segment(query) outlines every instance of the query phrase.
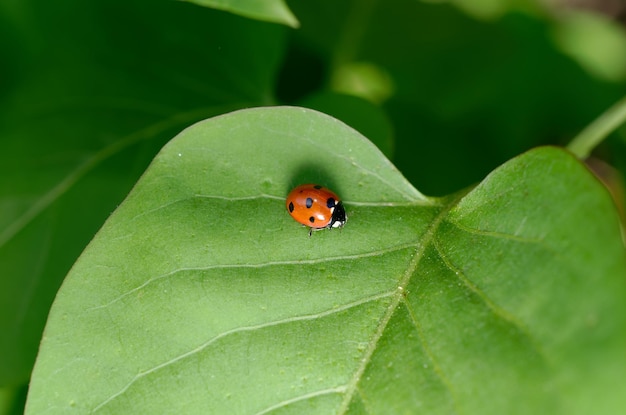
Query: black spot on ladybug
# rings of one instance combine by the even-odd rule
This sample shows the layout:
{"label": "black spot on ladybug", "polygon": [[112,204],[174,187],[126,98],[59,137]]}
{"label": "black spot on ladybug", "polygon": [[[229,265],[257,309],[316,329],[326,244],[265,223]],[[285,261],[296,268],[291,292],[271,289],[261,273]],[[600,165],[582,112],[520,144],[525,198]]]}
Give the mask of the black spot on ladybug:
{"label": "black spot on ladybug", "polygon": [[313,186],[314,188],[320,190],[318,189],[322,189],[322,186],[320,185],[315,185]]}
{"label": "black spot on ladybug", "polygon": [[313,204],[313,199],[311,198],[307,198],[306,201],[306,206],[307,208],[311,208]]}
{"label": "black spot on ladybug", "polygon": [[312,215],[309,219],[310,224],[311,223],[314,223],[315,221],[315,219]]}
{"label": "black spot on ladybug", "polygon": [[327,201],[326,206],[329,208],[331,208],[335,207],[336,203],[334,198],[329,198]]}
{"label": "black spot on ladybug", "polygon": [[293,202],[290,202],[289,205],[289,212],[293,212],[294,211],[294,207]]}

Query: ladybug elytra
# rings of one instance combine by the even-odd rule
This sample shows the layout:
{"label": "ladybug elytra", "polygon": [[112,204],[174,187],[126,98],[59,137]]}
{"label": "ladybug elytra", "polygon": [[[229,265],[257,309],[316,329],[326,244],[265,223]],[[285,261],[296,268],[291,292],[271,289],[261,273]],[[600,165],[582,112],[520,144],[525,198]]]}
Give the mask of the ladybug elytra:
{"label": "ladybug elytra", "polygon": [[339,197],[333,192],[320,185],[314,184],[303,184],[293,189],[289,194],[286,200],[286,207],[291,216],[298,222],[310,228],[309,235],[315,230],[329,229],[343,227],[347,221],[347,217],[342,203]]}

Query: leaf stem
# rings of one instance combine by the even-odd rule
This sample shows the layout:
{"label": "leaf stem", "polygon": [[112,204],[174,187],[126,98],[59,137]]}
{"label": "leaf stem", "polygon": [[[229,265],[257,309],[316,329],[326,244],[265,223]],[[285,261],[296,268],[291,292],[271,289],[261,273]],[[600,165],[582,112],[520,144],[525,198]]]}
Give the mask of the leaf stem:
{"label": "leaf stem", "polygon": [[626,96],[625,96],[602,114],[582,131],[571,141],[567,147],[574,154],[581,159],[587,158],[595,147],[613,131],[626,121]]}

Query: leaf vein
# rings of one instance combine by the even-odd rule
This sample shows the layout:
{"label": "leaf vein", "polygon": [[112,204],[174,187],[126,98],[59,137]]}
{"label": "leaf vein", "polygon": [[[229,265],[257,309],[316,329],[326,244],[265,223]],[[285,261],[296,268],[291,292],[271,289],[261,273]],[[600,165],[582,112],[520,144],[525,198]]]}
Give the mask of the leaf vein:
{"label": "leaf vein", "polygon": [[119,390],[93,408],[92,413],[97,412],[109,403],[126,392],[135,382],[160,370],[194,355],[202,351],[216,342],[231,335],[263,329],[280,325],[304,321],[314,320],[342,312],[358,306],[393,296],[396,290],[393,290],[364,298],[316,313],[292,317],[266,322],[260,324],[240,327],[225,331],[216,335],[193,349],[174,357],[151,368],[138,373],[125,385]]}
{"label": "leaf vein", "polygon": [[345,385],[341,385],[333,388],[323,389],[318,391],[312,392],[288,399],[278,403],[256,413],[255,415],[264,415],[269,413],[275,410],[282,408],[301,401],[320,396],[332,394],[340,394],[345,392]]}
{"label": "leaf vein", "polygon": [[433,371],[450,393],[453,404],[456,413],[460,413],[458,405],[459,401],[451,382],[445,374],[434,355],[427,342],[424,335],[423,329],[410,303],[405,298],[402,302],[406,308],[409,315],[409,318],[412,324],[415,328],[423,350],[426,355],[431,362],[433,367]]}
{"label": "leaf vein", "polygon": [[262,194],[246,196],[237,196],[231,197],[216,195],[210,195],[196,194],[191,196],[179,198],[142,212],[128,219],[129,223],[139,218],[162,210],[174,205],[192,200],[196,198],[207,199],[215,199],[233,202],[251,200],[267,199],[284,201],[284,198],[267,194]]}
{"label": "leaf vein", "polygon": [[[180,198],[142,212],[128,219],[131,222],[141,217],[148,215],[177,204],[191,200],[195,198],[221,200],[231,202],[250,201],[266,199],[271,200],[285,201],[284,197],[261,193],[261,194],[245,196],[235,196],[231,197],[218,195],[212,195],[196,194],[192,196]],[[344,204],[353,206],[374,207],[400,207],[423,206],[438,206],[437,201],[423,200],[395,202],[378,202],[356,201],[343,200]]]}
{"label": "leaf vein", "polygon": [[182,267],[154,277],[135,287],[104,304],[89,308],[87,311],[91,311],[106,308],[118,302],[132,294],[148,286],[157,281],[174,276],[179,273],[197,271],[206,271],[218,269],[259,268],[275,266],[296,265],[311,265],[339,261],[348,261],[370,257],[379,256],[398,251],[414,247],[416,244],[404,244],[379,250],[351,255],[344,255],[333,257],[329,257],[306,260],[276,261],[272,261],[254,264],[218,264],[201,267]]}
{"label": "leaf vein", "polygon": [[526,243],[541,245],[543,245],[542,239],[528,238],[512,234],[494,231],[484,230],[469,227],[457,221],[446,220],[446,222],[467,233],[482,236],[487,236],[502,239],[504,239]]}
{"label": "leaf vein", "polygon": [[434,247],[445,266],[456,275],[461,282],[472,292],[478,296],[496,317],[512,326],[528,339],[535,353],[542,358],[548,364],[550,360],[544,350],[540,347],[539,343],[531,334],[527,327],[520,321],[504,309],[500,307],[488,297],[486,293],[470,281],[462,270],[455,266],[445,254],[444,254],[436,237],[433,242]]}
{"label": "leaf vein", "polygon": [[266,199],[279,200],[284,201],[286,197],[281,197],[273,195],[261,193],[261,194],[246,196],[235,196],[231,197],[218,195],[211,195],[197,194],[193,196],[199,198],[216,199],[228,201],[236,201],[251,200]]}
{"label": "leaf vein", "polygon": [[408,265],[404,275],[400,280],[398,288],[395,292],[389,305],[370,341],[359,366],[347,386],[344,399],[339,409],[338,414],[343,414],[347,413],[350,403],[358,387],[359,380],[360,381],[382,335],[400,302],[404,297],[404,289],[408,284],[418,265],[425,252],[426,248],[433,239],[437,229],[448,213],[463,195],[453,200],[436,216],[423,237],[422,243],[417,245],[415,254]]}

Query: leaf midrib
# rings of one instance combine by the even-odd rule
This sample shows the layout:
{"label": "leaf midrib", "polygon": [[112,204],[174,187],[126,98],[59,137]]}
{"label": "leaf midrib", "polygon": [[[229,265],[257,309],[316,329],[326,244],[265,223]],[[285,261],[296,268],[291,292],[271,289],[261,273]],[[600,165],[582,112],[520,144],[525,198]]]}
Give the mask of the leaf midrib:
{"label": "leaf midrib", "polygon": [[352,378],[346,386],[344,398],[339,409],[338,414],[346,414],[354,395],[358,385],[370,361],[378,343],[397,308],[404,297],[404,290],[407,286],[419,263],[427,247],[431,244],[434,239],[437,229],[448,213],[467,193],[463,192],[451,200],[449,204],[444,206],[441,212],[435,217],[422,238],[422,243],[417,245],[416,252],[411,261],[407,266],[405,274],[399,282],[398,287],[395,292],[391,297],[391,301],[384,315],[381,319],[366,349],[360,364]]}

